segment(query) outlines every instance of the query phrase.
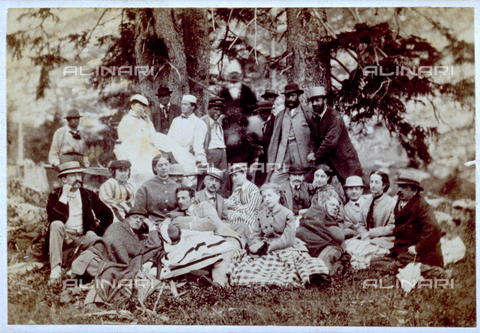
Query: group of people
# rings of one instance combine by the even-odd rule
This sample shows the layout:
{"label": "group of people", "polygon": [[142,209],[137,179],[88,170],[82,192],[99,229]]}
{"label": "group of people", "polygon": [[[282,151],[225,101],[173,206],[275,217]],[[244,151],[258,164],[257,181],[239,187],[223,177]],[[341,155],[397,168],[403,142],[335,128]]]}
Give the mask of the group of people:
{"label": "group of people", "polygon": [[[198,273],[200,283],[222,288],[234,285],[303,285],[332,274],[340,274],[348,263],[355,263],[358,269],[370,266],[383,270],[395,270],[413,261],[421,262],[424,272],[442,273],[443,260],[439,245],[441,232],[432,210],[420,195],[422,188],[416,174],[410,171],[400,174],[397,181],[398,193],[396,199],[387,193],[391,185],[387,172],[373,171],[369,177],[370,194],[364,195],[363,173],[356,151],[351,142],[342,116],[326,104],[327,92],[323,86],[308,89],[311,108],[300,103],[299,96],[305,92],[295,84],[288,84],[284,89],[285,101],[283,110],[277,110],[270,99],[278,96],[273,90],[265,95],[265,101],[257,103],[258,116],[263,120],[263,126],[259,141],[264,149],[258,160],[272,167],[259,174],[251,173],[252,165],[247,163],[229,163],[222,120],[228,116],[228,108],[243,95],[251,97],[243,85],[238,85],[238,77],[233,77],[234,93],[227,98],[213,98],[209,101],[207,114],[201,118],[195,115],[197,98],[191,95],[183,95],[181,108],[171,105],[167,98],[171,92],[167,87],[159,87],[160,113],[152,113],[148,107],[152,103],[141,94],[130,97],[130,110],[118,127],[119,138],[125,146],[117,151],[117,159],[110,164],[111,178],[100,186],[99,195],[82,187],[82,175],[85,170],[85,160],[67,152],[56,142],[59,176],[64,184],[49,195],[47,210],[50,226],[47,238],[52,284],[60,280],[66,252],[72,261],[69,274],[109,277],[134,276],[143,264],[151,260],[160,280],[187,274]],[[113,288],[109,290],[97,290],[90,300],[101,298],[105,301],[122,296],[121,292]],[[71,118],[79,118],[79,113],[71,112],[66,115],[70,131],[61,134],[75,141]],[[242,113],[243,103],[238,103],[238,110]]]}

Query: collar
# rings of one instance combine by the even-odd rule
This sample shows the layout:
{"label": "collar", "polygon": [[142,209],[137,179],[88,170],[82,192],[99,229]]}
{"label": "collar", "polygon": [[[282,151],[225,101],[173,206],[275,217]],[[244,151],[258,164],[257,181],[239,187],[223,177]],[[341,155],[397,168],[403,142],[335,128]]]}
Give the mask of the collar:
{"label": "collar", "polygon": [[210,125],[213,125],[215,123],[219,123],[220,125],[220,117],[217,121],[213,120],[208,114],[206,116],[208,120]]}
{"label": "collar", "polygon": [[168,107],[168,109],[171,105],[170,101],[167,105],[164,105],[160,103],[159,106],[160,104],[160,108]]}
{"label": "collar", "polygon": [[188,116],[186,116],[182,114],[180,116],[181,118],[188,119],[192,118],[193,115],[194,117],[194,113],[193,113]]}
{"label": "collar", "polygon": [[283,206],[281,204],[277,204],[271,211],[270,208],[267,207],[267,210],[273,214],[276,215],[278,213],[279,213]]}
{"label": "collar", "polygon": [[78,133],[79,131],[78,126],[77,129],[72,129],[68,124],[66,125],[69,131],[74,131],[72,132]]}
{"label": "collar", "polygon": [[216,197],[216,194],[213,194],[210,192],[205,188],[205,194],[207,198]]}
{"label": "collar", "polygon": [[[289,181],[290,187],[293,189],[291,190],[295,190],[295,185],[290,182]],[[302,186],[303,182],[298,186],[298,190],[300,190]]]}

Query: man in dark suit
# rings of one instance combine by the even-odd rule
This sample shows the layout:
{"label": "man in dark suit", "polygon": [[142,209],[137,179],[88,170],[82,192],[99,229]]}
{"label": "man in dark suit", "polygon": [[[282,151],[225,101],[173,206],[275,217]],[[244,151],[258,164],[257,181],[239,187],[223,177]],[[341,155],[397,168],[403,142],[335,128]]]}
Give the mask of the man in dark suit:
{"label": "man in dark suit", "polygon": [[226,105],[227,109],[232,109],[229,111],[234,113],[239,112],[245,116],[251,115],[251,113],[257,101],[255,95],[250,88],[241,82],[242,76],[239,69],[232,69],[228,75],[228,82],[226,87],[224,87],[220,93],[220,97],[225,100]]}
{"label": "man in dark suit", "polygon": [[412,171],[405,171],[400,173],[399,177],[396,183],[398,184],[398,201],[394,211],[395,215],[394,242],[394,246],[391,250],[389,256],[384,258],[379,258],[371,262],[372,267],[382,270],[394,270],[405,266],[409,263],[414,261],[422,263],[421,268],[422,273],[429,275],[441,275],[445,273],[443,269],[443,258],[440,246],[440,240],[442,233],[431,207],[420,195],[422,188],[417,174]]}
{"label": "man in dark suit", "polygon": [[160,86],[157,91],[157,95],[159,102],[158,108],[154,108],[152,111],[152,121],[156,131],[164,134],[168,134],[167,133],[174,118],[180,116],[181,110],[179,106],[170,103],[170,99],[172,92],[168,87],[164,86]]}
{"label": "man in dark suit", "polygon": [[325,87],[314,87],[310,89],[309,100],[311,102],[314,113],[312,120],[312,138],[313,148],[307,158],[309,161],[313,162],[317,165],[322,164],[326,164],[334,170],[340,181],[343,184],[346,178],[353,175],[362,176],[362,170],[357,153],[350,140],[342,115],[330,107],[326,103],[327,93]]}
{"label": "man in dark suit", "polygon": [[205,187],[203,190],[196,192],[195,198],[200,202],[206,201],[216,208],[218,215],[223,221],[227,221],[228,219],[226,206],[224,204],[224,199],[221,195],[217,193],[220,188],[222,183],[224,179],[224,172],[218,169],[214,168],[209,168],[206,176],[204,180]]}
{"label": "man in dark suit", "polygon": [[[46,207],[48,218],[50,225],[47,232],[45,248],[48,252],[51,268],[50,283],[57,283],[61,277],[61,271],[63,251],[66,247],[73,247],[79,244],[87,238],[91,236],[102,236],[104,232],[113,221],[113,214],[109,207],[104,204],[100,199],[98,195],[91,191],[83,188],[83,173],[86,170],[80,167],[80,163],[76,161],[60,164],[58,177],[61,179],[64,185],[50,193]],[[97,225],[95,217],[101,222]]]}
{"label": "man in dark suit", "polygon": [[304,182],[307,170],[301,165],[296,164],[289,167],[289,181],[282,184],[281,187],[284,193],[286,202],[284,204],[287,208],[294,212],[295,215],[297,215],[301,209],[308,209],[311,204],[311,195],[314,190],[313,185],[308,183]]}

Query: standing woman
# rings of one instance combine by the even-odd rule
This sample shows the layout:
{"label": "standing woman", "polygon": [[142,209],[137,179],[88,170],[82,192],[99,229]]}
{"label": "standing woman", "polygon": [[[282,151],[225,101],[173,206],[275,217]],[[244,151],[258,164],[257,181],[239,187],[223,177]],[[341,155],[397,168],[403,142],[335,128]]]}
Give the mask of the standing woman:
{"label": "standing woman", "polygon": [[397,201],[386,193],[390,186],[389,176],[385,172],[379,171],[373,171],[370,175],[370,187],[371,193],[370,195],[366,195],[365,208],[368,207],[368,210],[364,211],[365,217],[359,227],[359,232],[362,239],[389,236],[393,235],[393,230],[395,225],[394,210]]}
{"label": "standing woman", "polygon": [[156,177],[154,177],[144,183],[138,190],[135,196],[135,207],[140,207],[146,209],[150,220],[155,224],[161,223],[166,217],[168,213],[176,208],[176,189],[181,186],[169,178],[170,168],[170,163],[166,155],[162,154],[159,154],[152,159],[152,170]]}

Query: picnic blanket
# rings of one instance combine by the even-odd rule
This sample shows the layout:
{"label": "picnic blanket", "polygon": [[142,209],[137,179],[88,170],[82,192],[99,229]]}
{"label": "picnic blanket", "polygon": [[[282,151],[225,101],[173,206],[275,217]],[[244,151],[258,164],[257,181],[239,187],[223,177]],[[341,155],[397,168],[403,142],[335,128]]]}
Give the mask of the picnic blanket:
{"label": "picnic blanket", "polygon": [[345,248],[345,251],[351,255],[351,264],[352,268],[357,269],[365,269],[370,266],[371,259],[375,257],[381,257],[386,255],[390,253],[390,248],[393,248],[393,243],[389,237],[382,237],[369,240],[362,240],[354,238],[346,240],[344,244]]}
{"label": "picnic blanket", "polygon": [[310,282],[310,277],[314,275],[329,275],[329,271],[323,260],[311,257],[304,245],[301,247],[297,238],[297,243],[293,246],[289,247],[285,249],[277,250],[262,256],[249,255],[245,250],[240,250],[233,258],[227,273],[230,277],[230,285],[251,285],[260,286],[275,285],[285,287],[301,287]]}

